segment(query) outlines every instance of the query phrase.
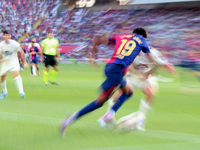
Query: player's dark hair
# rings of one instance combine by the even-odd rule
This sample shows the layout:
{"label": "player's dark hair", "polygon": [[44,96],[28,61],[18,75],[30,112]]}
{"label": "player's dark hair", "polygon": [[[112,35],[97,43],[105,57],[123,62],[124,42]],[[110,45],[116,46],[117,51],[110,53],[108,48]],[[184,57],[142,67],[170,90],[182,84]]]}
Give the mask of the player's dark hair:
{"label": "player's dark hair", "polygon": [[7,31],[3,31],[3,35],[8,34],[10,33]]}
{"label": "player's dark hair", "polygon": [[145,29],[141,27],[138,27],[133,30],[133,34],[137,34],[141,35],[145,38],[147,38],[147,33]]}

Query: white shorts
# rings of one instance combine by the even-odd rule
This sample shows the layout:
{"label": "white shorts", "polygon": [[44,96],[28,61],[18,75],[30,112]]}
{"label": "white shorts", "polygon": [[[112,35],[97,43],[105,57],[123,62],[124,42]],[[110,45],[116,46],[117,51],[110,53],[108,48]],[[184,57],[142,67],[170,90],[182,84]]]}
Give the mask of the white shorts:
{"label": "white shorts", "polygon": [[154,86],[159,87],[156,77],[152,76],[149,77],[149,78],[145,80],[141,80],[140,78],[134,77],[127,77],[127,82],[132,86],[133,90],[137,90],[135,89],[138,88],[143,91],[143,88],[144,90],[147,86],[152,85],[156,85]]}
{"label": "white shorts", "polygon": [[9,73],[9,72],[18,71],[19,71],[20,68],[19,63],[18,61],[11,61],[9,62],[5,62],[3,63],[1,68],[0,75],[5,75]]}

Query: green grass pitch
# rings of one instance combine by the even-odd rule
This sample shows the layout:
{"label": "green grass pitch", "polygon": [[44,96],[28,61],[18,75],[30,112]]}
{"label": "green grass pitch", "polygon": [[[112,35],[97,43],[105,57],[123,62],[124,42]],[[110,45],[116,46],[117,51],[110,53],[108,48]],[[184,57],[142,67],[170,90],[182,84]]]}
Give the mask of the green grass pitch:
{"label": "green grass pitch", "polygon": [[[196,150],[200,149],[200,94],[183,94],[177,93],[180,86],[180,79],[176,78],[173,82],[167,83],[159,82],[160,88],[159,93],[154,102],[154,108],[148,117],[146,126],[147,132],[134,131],[130,132],[120,132],[103,129],[97,124],[96,120],[106,112],[107,108],[107,103],[101,108],[85,116],[79,120],[72,126],[69,127],[66,132],[66,138],[63,139],[59,137],[59,132],[57,125],[60,119],[64,117],[69,110],[73,112],[81,108],[95,99],[99,87],[104,79],[103,71],[103,65],[100,71],[96,71],[88,65],[65,65],[61,64],[57,79],[59,86],[53,85],[44,86],[42,76],[38,77],[30,77],[30,68],[21,73],[22,78],[26,95],[26,99],[21,99],[12,79],[11,74],[9,74],[7,79],[8,97],[0,101],[0,150],[136,150]],[[142,93],[137,89],[132,98],[123,105],[116,115],[116,119],[137,110]],[[196,80],[191,76],[189,80],[191,84],[197,84]],[[160,72],[166,76],[172,78],[172,76],[164,71]],[[40,66],[41,71],[44,66]]]}

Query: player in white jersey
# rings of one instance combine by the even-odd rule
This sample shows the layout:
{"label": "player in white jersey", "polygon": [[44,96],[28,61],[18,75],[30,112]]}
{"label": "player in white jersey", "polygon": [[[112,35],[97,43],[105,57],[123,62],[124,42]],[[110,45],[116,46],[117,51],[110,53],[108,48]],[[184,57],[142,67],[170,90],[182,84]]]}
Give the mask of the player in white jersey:
{"label": "player in white jersey", "polygon": [[[144,125],[145,120],[147,114],[151,108],[153,98],[156,94],[158,90],[158,84],[156,78],[153,74],[157,67],[161,66],[162,67],[163,67],[171,73],[175,75],[175,71],[173,67],[162,55],[159,51],[154,48],[151,47],[150,49],[152,56],[153,61],[148,58],[145,53],[140,53],[136,58],[129,69],[129,70],[126,75],[128,84],[132,86],[132,87],[134,91],[137,87],[138,88],[145,94],[145,97],[141,99],[139,108],[137,112],[138,116],[138,120],[136,128],[139,130],[143,131],[145,130]],[[111,107],[115,102],[121,94],[123,92],[119,89],[114,96],[114,97],[109,100],[109,106]],[[106,124],[103,119],[105,115],[99,119],[98,122],[102,127],[106,126]],[[126,116],[123,118],[127,118]],[[132,115],[127,115],[130,116]]]}
{"label": "player in white jersey", "polygon": [[6,86],[6,78],[8,73],[11,72],[12,72],[14,79],[14,80],[19,91],[20,96],[24,99],[25,95],[23,88],[22,80],[20,74],[19,76],[19,71],[20,67],[19,66],[19,62],[17,54],[19,52],[23,60],[24,66],[24,68],[28,68],[28,65],[25,58],[23,50],[21,48],[19,43],[15,41],[10,39],[11,35],[6,31],[4,31],[3,36],[4,42],[3,40],[0,44],[0,53],[3,57],[0,60],[3,63],[1,69],[0,73],[1,77],[1,81],[2,93],[0,97],[0,99],[7,97],[8,93]]}

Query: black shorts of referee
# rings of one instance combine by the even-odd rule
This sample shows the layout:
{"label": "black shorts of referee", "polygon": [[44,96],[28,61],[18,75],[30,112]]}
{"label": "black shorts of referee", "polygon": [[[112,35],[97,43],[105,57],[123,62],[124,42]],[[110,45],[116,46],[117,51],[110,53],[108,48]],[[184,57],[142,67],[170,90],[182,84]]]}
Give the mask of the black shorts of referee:
{"label": "black shorts of referee", "polygon": [[53,66],[57,65],[57,62],[55,56],[52,55],[48,55],[44,54],[44,61],[45,67],[52,66]]}

